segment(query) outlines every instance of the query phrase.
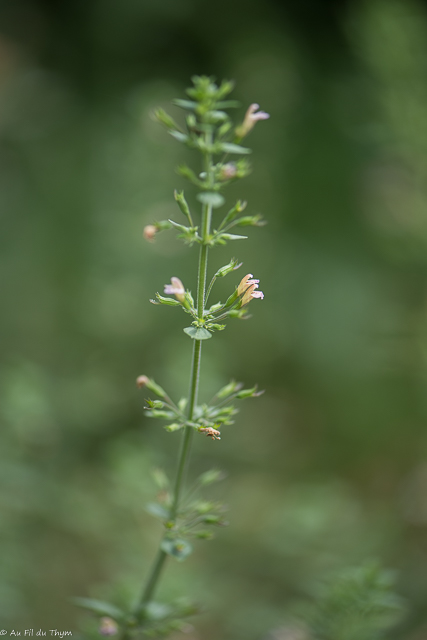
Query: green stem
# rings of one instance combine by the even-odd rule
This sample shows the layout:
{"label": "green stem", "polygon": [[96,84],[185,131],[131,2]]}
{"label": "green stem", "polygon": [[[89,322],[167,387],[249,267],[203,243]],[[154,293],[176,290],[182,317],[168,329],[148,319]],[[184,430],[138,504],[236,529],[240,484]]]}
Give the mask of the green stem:
{"label": "green stem", "polygon": [[[207,272],[208,248],[208,242],[211,224],[212,210],[211,205],[204,205],[202,212],[202,234],[203,242],[200,248],[198,274],[197,309],[199,319],[203,319],[205,300]],[[184,429],[181,445],[170,513],[171,522],[175,522],[178,514],[181,492],[189,457],[193,432],[193,428],[187,425]],[[152,599],[167,555],[160,546],[158,550],[157,555],[150,572],[140,600],[135,612],[136,617],[140,616],[144,609]],[[196,340],[194,342],[187,417],[188,422],[193,419],[194,408],[197,402],[197,398],[200,369],[202,341]],[[208,176],[211,172],[212,158],[208,154],[205,159]],[[122,639],[127,638],[127,630]]]}

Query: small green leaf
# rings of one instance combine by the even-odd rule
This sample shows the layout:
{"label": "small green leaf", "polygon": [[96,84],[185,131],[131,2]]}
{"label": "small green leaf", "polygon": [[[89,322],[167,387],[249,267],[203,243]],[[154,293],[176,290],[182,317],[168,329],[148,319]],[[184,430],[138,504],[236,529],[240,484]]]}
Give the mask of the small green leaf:
{"label": "small green leaf", "polygon": [[72,601],[75,605],[85,609],[102,616],[104,615],[110,617],[116,621],[121,621],[124,617],[126,613],[114,605],[110,604],[110,603],[98,600],[86,598],[77,597],[72,599]]}
{"label": "small green leaf", "polygon": [[206,530],[199,530],[194,534],[196,538],[200,539],[204,539],[208,540],[213,538],[214,536],[213,532]]}
{"label": "small green leaf", "polygon": [[182,413],[184,411],[187,405],[188,400],[186,397],[182,397],[178,402],[178,407]]}
{"label": "small green leaf", "polygon": [[155,620],[157,621],[162,620],[169,616],[173,610],[171,606],[167,604],[155,602],[151,602],[146,605],[145,610],[146,618],[150,620]]}
{"label": "small green leaf", "polygon": [[151,472],[152,477],[157,485],[160,489],[166,489],[169,485],[169,481],[167,476],[163,469],[159,468],[154,468]]}
{"label": "small green leaf", "polygon": [[232,143],[222,143],[221,145],[222,151],[229,153],[236,154],[249,154],[251,153],[251,149],[243,147],[239,145]]}
{"label": "small green leaf", "polygon": [[167,509],[163,506],[157,503],[148,503],[145,508],[148,513],[153,516],[158,518],[162,520],[168,520],[170,516],[169,510]]}
{"label": "small green leaf", "polygon": [[220,390],[216,395],[217,398],[220,399],[224,398],[233,393],[240,390],[243,386],[243,383],[234,381],[235,380],[231,380],[229,384],[226,385],[222,388]]}
{"label": "small green leaf", "polygon": [[222,331],[223,330],[227,327],[226,326],[225,324],[209,323],[207,326],[212,330]]}
{"label": "small green leaf", "polygon": [[171,135],[177,140],[180,142],[186,142],[190,139],[188,135],[174,130],[169,130],[170,135]]}
{"label": "small green leaf", "polygon": [[223,234],[220,234],[220,237],[226,240],[234,240],[247,239],[247,236],[238,235],[225,233],[221,233]]}
{"label": "small green leaf", "polygon": [[191,231],[192,229],[189,227],[179,224],[172,220],[169,220],[169,221],[173,227],[185,233],[187,233]]}
{"label": "small green leaf", "polygon": [[194,111],[197,106],[197,102],[187,100],[179,99],[174,99],[172,102],[174,105],[184,109]]}
{"label": "small green leaf", "polygon": [[153,401],[149,399],[146,400],[148,407],[144,407],[147,409],[149,408],[154,409],[163,409],[165,405],[164,404],[162,401],[156,400]]}
{"label": "small green leaf", "polygon": [[170,129],[177,130],[179,131],[181,129],[179,127],[173,119],[173,118],[162,109],[160,108],[156,110],[155,109],[154,116],[157,120],[159,122],[165,126]]}
{"label": "small green leaf", "polygon": [[185,540],[181,539],[164,539],[161,544],[161,548],[164,552],[180,561],[182,561],[191,554],[193,549],[191,544]]}
{"label": "small green leaf", "polygon": [[223,471],[216,469],[212,469],[203,473],[199,478],[200,483],[203,485],[208,485],[221,480],[224,479],[225,475]]}
{"label": "small green leaf", "polygon": [[224,197],[220,194],[215,192],[202,192],[197,195],[197,198],[201,203],[212,206],[214,208],[218,208],[223,205],[225,201]]}
{"label": "small green leaf", "polygon": [[188,335],[193,339],[198,340],[204,340],[208,339],[212,337],[212,334],[207,330],[203,328],[197,327],[186,327],[188,328],[184,328],[184,332]]}
{"label": "small green leaf", "polygon": [[177,423],[173,423],[164,427],[166,431],[170,432],[174,432],[183,428],[184,425],[182,424]]}
{"label": "small green leaf", "polygon": [[154,410],[149,410],[145,412],[146,417],[150,417],[162,419],[173,419],[174,415],[174,413],[170,411],[165,411],[153,409]]}
{"label": "small green leaf", "polygon": [[253,388],[249,389],[244,389],[239,392],[236,396],[237,399],[242,399],[250,397],[256,397],[262,395],[264,392],[264,390],[260,391],[257,391],[257,386],[256,384]]}
{"label": "small green leaf", "polygon": [[207,116],[211,122],[218,123],[216,122],[221,122],[227,119],[229,115],[225,112],[220,110],[213,110],[208,112]]}
{"label": "small green leaf", "polygon": [[157,292],[156,294],[156,298],[159,304],[163,304],[171,306],[180,306],[181,304],[179,301],[173,298],[166,297],[162,296]]}

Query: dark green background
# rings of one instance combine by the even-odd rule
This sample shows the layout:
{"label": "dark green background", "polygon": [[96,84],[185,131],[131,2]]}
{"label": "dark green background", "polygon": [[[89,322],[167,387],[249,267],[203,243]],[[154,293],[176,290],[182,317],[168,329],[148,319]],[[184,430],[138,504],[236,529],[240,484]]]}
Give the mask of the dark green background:
{"label": "dark green background", "polygon": [[[230,526],[209,543],[200,542],[186,565],[170,562],[158,596],[166,598],[185,593],[206,603],[190,640],[259,640],[286,624],[296,602],[309,600],[317,584],[334,570],[374,559],[397,571],[397,591],[406,599],[408,613],[396,636],[410,640],[423,640],[427,623],[427,400],[427,14],[423,4],[405,0],[336,3],[173,0],[26,1],[1,2],[0,74],[1,342],[1,516],[0,625],[5,628],[77,629],[82,614],[68,602],[72,595],[113,598],[118,602],[135,598],[159,539],[160,527],[143,509],[155,492],[149,470],[157,464],[172,472],[179,438],[143,416],[143,395],[133,384],[137,374],[151,375],[177,398],[187,392],[192,343],[182,331],[188,320],[179,310],[152,306],[147,301],[175,274],[194,292],[197,249],[188,250],[167,231],[150,245],[141,236],[146,223],[178,215],[172,189],[183,187],[195,207],[194,192],[173,171],[180,161],[199,162],[149,117],[157,105],[182,118],[170,99],[180,97],[195,72],[236,79],[241,119],[248,104],[257,101],[272,118],[258,125],[247,141],[253,149],[253,175],[230,189],[228,197],[248,200],[248,213],[263,213],[269,226],[249,230],[249,240],[212,251],[211,266],[215,270],[235,254],[260,281],[266,300],[251,302],[252,320],[232,323],[203,347],[201,395],[205,399],[232,377],[268,390],[260,400],[247,400],[235,425],[224,429],[221,443],[196,437],[191,475],[215,465],[229,472],[216,494],[228,503]],[[223,300],[240,278],[232,275],[217,285]]]}

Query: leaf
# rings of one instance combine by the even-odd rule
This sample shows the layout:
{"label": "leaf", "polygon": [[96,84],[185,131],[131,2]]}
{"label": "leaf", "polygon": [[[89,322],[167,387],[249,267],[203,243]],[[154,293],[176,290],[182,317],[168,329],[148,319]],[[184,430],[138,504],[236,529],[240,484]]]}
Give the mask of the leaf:
{"label": "leaf", "polygon": [[169,220],[169,221],[173,227],[183,232],[187,233],[191,231],[192,229],[189,227],[187,227],[176,222],[170,219]]}
{"label": "leaf", "polygon": [[218,208],[223,205],[225,201],[224,197],[220,194],[215,192],[202,192],[196,196],[198,200],[204,204],[212,206],[214,208]]}
{"label": "leaf", "polygon": [[182,424],[177,423],[173,423],[164,427],[166,431],[170,432],[174,432],[183,428],[185,426]]}
{"label": "leaf", "polygon": [[162,520],[168,520],[170,516],[169,510],[163,506],[157,503],[149,503],[144,507],[149,514]]}
{"label": "leaf", "polygon": [[172,102],[174,105],[184,109],[190,110],[194,111],[197,106],[197,102],[187,100],[179,99],[174,99]]}
{"label": "leaf", "polygon": [[90,611],[99,615],[105,615],[110,617],[116,621],[119,621],[123,619],[125,615],[125,612],[110,603],[94,599],[77,597],[72,599],[72,601],[75,605]]}
{"label": "leaf", "polygon": [[157,468],[152,469],[151,473],[152,477],[157,485],[160,489],[166,489],[169,485],[169,481],[167,476],[163,469],[157,467]]}
{"label": "leaf", "polygon": [[225,112],[220,110],[211,110],[213,111],[209,111],[207,115],[212,122],[221,122],[227,119],[229,115]]}
{"label": "leaf", "polygon": [[222,151],[229,153],[236,154],[250,154],[252,150],[233,143],[222,143],[221,146]]}
{"label": "leaf", "polygon": [[227,240],[234,240],[247,239],[247,236],[238,235],[225,233],[221,233],[223,234],[220,234],[220,237]]}
{"label": "leaf", "polygon": [[173,298],[166,297],[162,296],[157,292],[156,294],[156,298],[159,304],[163,304],[171,306],[180,306],[181,304],[179,301]]}
{"label": "leaf", "polygon": [[198,340],[206,340],[212,337],[212,334],[207,330],[203,328],[197,327],[186,327],[188,328],[184,328],[184,332],[188,335],[193,339]]}
{"label": "leaf", "polygon": [[164,539],[161,544],[161,548],[164,552],[180,561],[184,560],[192,553],[193,549],[191,544],[185,540],[181,539]]}
{"label": "leaf", "polygon": [[186,134],[174,130],[170,130],[169,132],[174,138],[180,142],[186,142],[189,140],[189,136]]}
{"label": "leaf", "polygon": [[224,472],[218,469],[212,469],[203,473],[199,478],[199,482],[203,485],[208,485],[221,480],[224,479],[225,475]]}
{"label": "leaf", "polygon": [[151,620],[155,620],[157,621],[162,620],[166,618],[170,615],[173,610],[171,606],[167,604],[155,602],[151,602],[146,605],[144,610],[147,619]]}

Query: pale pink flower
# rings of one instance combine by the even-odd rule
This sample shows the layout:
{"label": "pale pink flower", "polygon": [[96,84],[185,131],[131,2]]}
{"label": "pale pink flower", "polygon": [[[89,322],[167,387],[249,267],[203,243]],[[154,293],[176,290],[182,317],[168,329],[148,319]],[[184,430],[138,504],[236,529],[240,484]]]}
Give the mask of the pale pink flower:
{"label": "pale pink flower", "polygon": [[252,298],[256,298],[263,299],[264,295],[262,291],[257,291],[259,284],[259,280],[253,278],[253,274],[247,274],[241,281],[238,287],[237,291],[239,296],[243,296],[241,300],[241,305],[243,306],[249,303]]}
{"label": "pale pink flower", "polygon": [[171,284],[166,284],[164,287],[164,294],[174,295],[180,302],[184,302],[185,292],[184,286],[180,279],[176,277],[171,277]]}
{"label": "pale pink flower", "polygon": [[240,126],[236,128],[236,134],[238,138],[242,138],[246,136],[252,129],[255,125],[257,121],[262,120],[266,120],[271,116],[267,113],[262,111],[256,111],[259,109],[259,105],[257,103],[253,103],[248,108],[243,122]]}

